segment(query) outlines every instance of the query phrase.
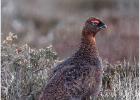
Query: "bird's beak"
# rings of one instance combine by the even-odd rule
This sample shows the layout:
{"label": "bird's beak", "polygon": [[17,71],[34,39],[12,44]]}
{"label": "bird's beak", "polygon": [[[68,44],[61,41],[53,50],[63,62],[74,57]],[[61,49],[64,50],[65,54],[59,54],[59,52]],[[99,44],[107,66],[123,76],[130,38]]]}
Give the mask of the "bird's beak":
{"label": "bird's beak", "polygon": [[100,29],[104,29],[107,28],[107,25],[104,25],[100,27]]}
{"label": "bird's beak", "polygon": [[99,29],[106,29],[107,27],[107,25],[101,22],[99,25]]}

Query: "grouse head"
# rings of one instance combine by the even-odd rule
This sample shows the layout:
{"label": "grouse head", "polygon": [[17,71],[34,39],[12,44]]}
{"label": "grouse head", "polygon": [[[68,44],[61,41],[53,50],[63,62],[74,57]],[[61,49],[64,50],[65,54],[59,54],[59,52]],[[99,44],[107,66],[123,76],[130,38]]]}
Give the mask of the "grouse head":
{"label": "grouse head", "polygon": [[96,33],[106,28],[107,28],[106,24],[105,24],[100,20],[96,18],[92,17],[90,17],[85,23],[84,29],[83,30],[84,34],[88,35],[87,34],[94,36],[96,35]]}

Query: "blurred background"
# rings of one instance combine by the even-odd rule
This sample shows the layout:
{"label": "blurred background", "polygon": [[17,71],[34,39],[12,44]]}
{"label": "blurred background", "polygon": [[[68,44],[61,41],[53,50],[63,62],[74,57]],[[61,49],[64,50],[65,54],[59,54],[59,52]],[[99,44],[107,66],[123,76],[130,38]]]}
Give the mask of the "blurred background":
{"label": "blurred background", "polygon": [[99,49],[100,55],[103,59],[106,59],[111,62],[121,61],[125,59],[132,61],[135,57],[138,61],[138,56],[139,50],[138,52],[139,45],[138,43],[139,39],[138,35],[139,27],[139,0],[1,0],[2,16],[2,39],[3,41],[10,32],[18,34],[18,45],[25,44],[25,43],[29,44],[33,48],[43,48],[52,44],[60,59],[63,59],[69,56],[75,52],[78,48],[80,41],[81,35],[81,31],[84,23],[88,17],[93,16],[101,19],[108,25],[108,29],[99,33],[96,37],[97,45]]}

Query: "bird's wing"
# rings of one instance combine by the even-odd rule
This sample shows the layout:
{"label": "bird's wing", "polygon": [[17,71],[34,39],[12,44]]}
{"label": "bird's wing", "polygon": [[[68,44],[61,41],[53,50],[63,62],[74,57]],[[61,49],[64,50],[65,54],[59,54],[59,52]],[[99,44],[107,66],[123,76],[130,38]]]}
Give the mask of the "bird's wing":
{"label": "bird's wing", "polygon": [[74,66],[70,66],[68,67],[63,71],[64,81],[64,85],[67,90],[68,90],[69,94],[74,95],[80,95],[84,93],[84,92],[88,92],[85,90],[88,90],[88,87],[87,86],[89,82],[89,78],[91,73],[91,67],[89,66],[81,66],[83,67],[79,66],[81,67]]}
{"label": "bird's wing", "polygon": [[67,58],[67,59],[59,64],[54,68],[52,72],[53,72],[53,74],[59,70],[60,70],[64,67],[70,65],[72,59],[71,58]]}

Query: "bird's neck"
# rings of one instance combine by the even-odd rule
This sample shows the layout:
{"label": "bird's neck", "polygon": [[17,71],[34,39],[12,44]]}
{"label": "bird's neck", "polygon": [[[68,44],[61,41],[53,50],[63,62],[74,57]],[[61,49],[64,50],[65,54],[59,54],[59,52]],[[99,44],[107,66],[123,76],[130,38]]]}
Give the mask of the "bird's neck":
{"label": "bird's neck", "polygon": [[84,35],[86,36],[82,36],[81,42],[79,50],[75,53],[75,57],[77,58],[77,57],[84,60],[84,59],[87,60],[94,60],[99,58],[99,54],[97,49],[96,46],[96,42],[95,37],[88,35]]}
{"label": "bird's neck", "polygon": [[88,35],[83,37],[82,37],[79,51],[85,55],[86,55],[92,58],[93,56],[94,58],[99,56],[99,55],[96,45],[96,41],[95,37]]}
{"label": "bird's neck", "polygon": [[80,49],[79,50],[84,53],[86,53],[86,55],[93,57],[98,57],[99,53],[98,55],[98,51],[96,47],[96,41],[95,36],[97,32],[92,31],[89,29],[85,27],[84,27],[82,32],[82,36],[81,40]]}

